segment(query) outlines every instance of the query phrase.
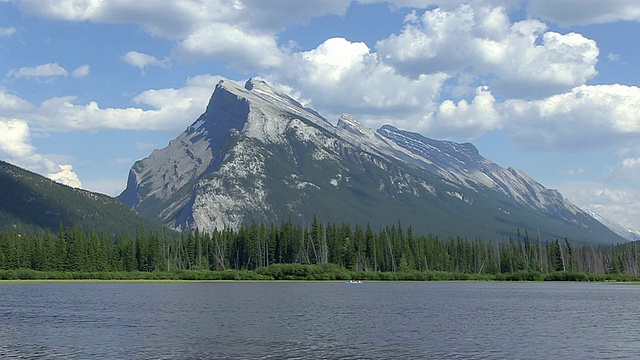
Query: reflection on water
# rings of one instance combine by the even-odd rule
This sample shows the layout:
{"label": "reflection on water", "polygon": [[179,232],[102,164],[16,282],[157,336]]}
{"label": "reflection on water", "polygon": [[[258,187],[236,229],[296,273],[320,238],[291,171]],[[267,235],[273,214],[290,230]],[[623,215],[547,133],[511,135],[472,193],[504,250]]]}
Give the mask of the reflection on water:
{"label": "reflection on water", "polygon": [[0,285],[0,358],[55,359],[78,359],[97,358],[120,359],[371,359],[406,358],[459,359],[531,359],[554,358],[607,359],[637,358],[640,353],[637,314],[640,309],[640,287],[599,284],[394,282],[366,283],[357,287],[335,282],[306,283],[300,282],[266,282],[262,283],[175,283],[171,284],[81,283]]}

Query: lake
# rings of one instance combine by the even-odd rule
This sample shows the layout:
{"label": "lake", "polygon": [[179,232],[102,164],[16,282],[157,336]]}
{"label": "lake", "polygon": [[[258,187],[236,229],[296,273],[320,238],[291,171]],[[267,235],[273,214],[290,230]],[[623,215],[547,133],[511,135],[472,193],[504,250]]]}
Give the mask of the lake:
{"label": "lake", "polygon": [[0,358],[19,359],[392,359],[637,359],[640,353],[640,286],[580,283],[426,282],[373,282],[355,285],[338,282],[229,282],[185,283],[58,283],[0,284]]}

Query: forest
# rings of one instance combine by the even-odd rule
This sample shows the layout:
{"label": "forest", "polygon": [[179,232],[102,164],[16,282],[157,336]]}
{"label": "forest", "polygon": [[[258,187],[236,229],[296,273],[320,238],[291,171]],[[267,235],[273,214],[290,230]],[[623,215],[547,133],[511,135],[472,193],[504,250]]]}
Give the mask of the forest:
{"label": "forest", "polygon": [[414,235],[411,225],[405,229],[400,223],[375,231],[369,226],[330,223],[324,224],[316,218],[310,226],[297,226],[290,220],[277,225],[253,224],[235,230],[227,229],[209,234],[197,231],[181,234],[151,231],[140,228],[135,235],[85,232],[76,227],[68,228],[61,224],[57,234],[47,231],[25,235],[8,229],[0,233],[0,278],[111,278],[115,278],[258,279],[290,279],[329,280],[357,278],[387,280],[456,280],[472,279],[495,280],[637,280],[640,273],[638,244],[634,242],[616,245],[572,245],[569,239],[542,240],[526,231],[500,242],[452,237],[444,239],[429,235]]}

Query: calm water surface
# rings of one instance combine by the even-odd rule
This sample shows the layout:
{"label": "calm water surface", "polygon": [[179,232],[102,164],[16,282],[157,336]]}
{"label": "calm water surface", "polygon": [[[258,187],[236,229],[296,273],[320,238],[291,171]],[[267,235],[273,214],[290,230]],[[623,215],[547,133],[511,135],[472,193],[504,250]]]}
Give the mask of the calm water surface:
{"label": "calm water surface", "polygon": [[629,285],[558,283],[386,282],[351,285],[335,282],[241,283],[154,283],[150,284],[106,283],[76,283],[0,285],[0,358],[15,359],[374,359],[636,359],[640,357],[640,287]]}

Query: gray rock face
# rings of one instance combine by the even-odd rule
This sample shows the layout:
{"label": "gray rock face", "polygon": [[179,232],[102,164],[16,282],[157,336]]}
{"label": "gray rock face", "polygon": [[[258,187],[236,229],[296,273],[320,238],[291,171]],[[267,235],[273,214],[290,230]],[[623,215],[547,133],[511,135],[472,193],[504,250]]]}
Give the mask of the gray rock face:
{"label": "gray rock face", "polygon": [[127,188],[118,198],[144,214],[157,217],[168,226],[184,230],[196,228],[208,232],[225,228],[236,228],[251,221],[278,223],[289,218],[302,223],[311,223],[314,214],[326,221],[360,223],[380,227],[400,221],[412,225],[416,231],[438,235],[482,236],[491,238],[511,236],[520,228],[536,230],[548,236],[601,238],[603,242],[618,242],[620,238],[590,216],[566,200],[556,191],[545,188],[520,170],[503,168],[481,156],[473,145],[434,140],[387,125],[373,132],[345,113],[335,126],[314,111],[258,80],[250,79],[243,87],[228,81],[221,81],[216,88],[204,114],[166,147],[135,163],[130,172]]}
{"label": "gray rock face", "polygon": [[577,214],[582,213],[580,209],[568,201],[556,190],[548,189],[537,182],[522,171],[512,168],[505,169],[481,156],[478,151],[473,145],[468,143],[460,144],[448,141],[439,141],[427,138],[419,134],[400,130],[392,126],[386,125],[378,130],[379,133],[425,160],[425,168],[463,187],[477,191],[482,186],[503,194],[516,201],[540,211],[558,216],[568,221],[574,221]]}

